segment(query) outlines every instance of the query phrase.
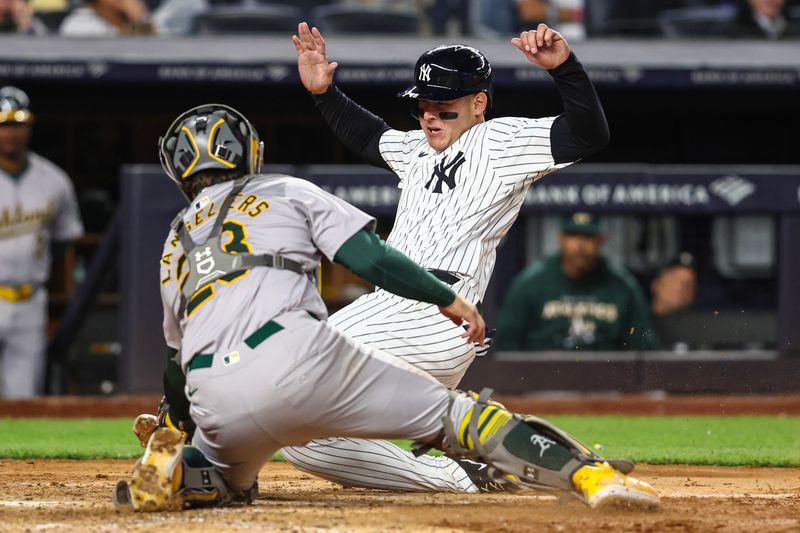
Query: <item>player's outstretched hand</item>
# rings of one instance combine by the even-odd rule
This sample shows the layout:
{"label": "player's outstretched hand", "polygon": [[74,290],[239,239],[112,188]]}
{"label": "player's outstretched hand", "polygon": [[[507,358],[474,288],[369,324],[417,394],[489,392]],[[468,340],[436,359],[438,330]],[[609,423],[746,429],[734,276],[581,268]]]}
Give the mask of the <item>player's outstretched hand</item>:
{"label": "player's outstretched hand", "polygon": [[298,69],[301,80],[305,88],[313,94],[322,94],[326,92],[328,87],[332,82],[335,70],[338,66],[337,62],[328,63],[325,41],[316,27],[310,28],[306,22],[301,22],[298,26],[298,34],[292,37],[298,56]]}
{"label": "player's outstretched hand", "polygon": [[511,43],[525,54],[526,58],[531,62],[544,69],[552,69],[560,65],[569,57],[570,49],[568,43],[560,33],[550,28],[546,24],[540,23],[535,30],[521,32],[519,37],[512,38]]}
{"label": "player's outstretched hand", "polygon": [[485,337],[485,322],[475,306],[457,294],[454,302],[445,307],[440,307],[440,312],[460,327],[465,320],[468,324],[465,333],[460,336],[467,338],[468,342],[477,343],[483,346]]}

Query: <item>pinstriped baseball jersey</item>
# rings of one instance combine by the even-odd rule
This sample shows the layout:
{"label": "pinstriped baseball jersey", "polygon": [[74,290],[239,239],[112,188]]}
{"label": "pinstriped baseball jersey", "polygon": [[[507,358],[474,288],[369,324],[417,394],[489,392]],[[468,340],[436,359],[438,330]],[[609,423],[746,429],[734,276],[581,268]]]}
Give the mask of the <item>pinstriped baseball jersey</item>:
{"label": "pinstriped baseball jersey", "polygon": [[[186,278],[188,271],[180,242],[173,230],[166,240],[161,261],[161,291],[164,308],[164,331],[167,344],[190,356],[200,352],[213,352],[220,348],[234,345],[274,316],[292,310],[305,310],[322,319],[327,317],[327,311],[315,284],[307,277],[291,271],[271,268],[255,268],[222,278],[198,289],[188,302],[184,316],[179,319],[180,293],[179,286]],[[307,272],[313,271],[324,253],[331,261],[342,244],[360,230],[374,223],[374,219],[352,206],[304,180],[287,176],[276,176],[269,178],[254,178],[234,200],[222,228],[222,246],[230,253],[278,254],[302,264]],[[184,224],[195,243],[203,242],[210,232],[223,201],[233,187],[233,181],[203,189],[184,215]]]}
{"label": "pinstriped baseball jersey", "polygon": [[528,187],[536,180],[571,163],[555,164],[550,145],[550,129],[556,117],[536,119],[505,117],[487,121],[472,127],[444,151],[438,152],[431,148],[422,130],[403,131],[387,130],[381,138],[379,148],[383,158],[399,178],[400,197],[395,224],[386,241],[426,268],[457,272],[465,281],[459,292],[470,301],[482,300],[494,266],[497,245],[516,219]]}
{"label": "pinstriped baseball jersey", "polygon": [[0,285],[18,286],[27,283],[40,286],[49,279],[51,261],[49,249],[50,241],[70,241],[82,236],[83,230],[72,185],[63,170],[44,158],[31,152],[28,157],[28,166],[19,177],[12,177],[0,169],[0,269]]}

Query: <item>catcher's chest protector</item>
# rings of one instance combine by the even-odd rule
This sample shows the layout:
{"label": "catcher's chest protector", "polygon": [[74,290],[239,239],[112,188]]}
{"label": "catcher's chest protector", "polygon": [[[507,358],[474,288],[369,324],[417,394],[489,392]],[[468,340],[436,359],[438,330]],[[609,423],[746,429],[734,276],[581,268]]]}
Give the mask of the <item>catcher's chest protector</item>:
{"label": "catcher's chest protector", "polygon": [[222,277],[258,266],[262,266],[288,270],[313,278],[313,274],[307,273],[300,263],[276,254],[229,253],[223,250],[220,244],[224,220],[233,201],[251,179],[264,179],[270,176],[245,176],[234,181],[234,186],[223,202],[213,227],[206,239],[201,243],[194,243],[183,222],[186,209],[182,210],[172,222],[171,227],[178,235],[185,254],[189,273],[180,285],[181,297],[179,313],[183,316],[188,302],[197,291]]}

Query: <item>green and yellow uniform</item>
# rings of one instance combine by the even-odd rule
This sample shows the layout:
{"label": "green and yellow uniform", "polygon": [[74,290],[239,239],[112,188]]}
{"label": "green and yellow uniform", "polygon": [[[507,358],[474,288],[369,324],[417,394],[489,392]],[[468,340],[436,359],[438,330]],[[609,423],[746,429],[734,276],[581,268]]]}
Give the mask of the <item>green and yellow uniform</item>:
{"label": "green and yellow uniform", "polygon": [[499,350],[639,350],[656,348],[657,342],[650,320],[650,312],[640,288],[630,273],[599,258],[596,267],[582,280],[572,280],[565,275],[561,267],[561,254],[557,253],[526,268],[513,282],[499,316],[497,346]]}

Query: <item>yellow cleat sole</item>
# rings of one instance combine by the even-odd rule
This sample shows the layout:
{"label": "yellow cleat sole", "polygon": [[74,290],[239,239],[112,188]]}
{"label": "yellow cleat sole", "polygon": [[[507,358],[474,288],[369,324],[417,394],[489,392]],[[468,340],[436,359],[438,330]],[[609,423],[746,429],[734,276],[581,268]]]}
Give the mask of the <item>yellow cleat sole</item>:
{"label": "yellow cleat sole", "polygon": [[130,484],[130,492],[131,502],[135,510],[147,512],[173,510],[177,510],[183,508],[183,502],[179,492],[182,472],[180,463],[183,446],[183,438],[180,432],[171,428],[158,428],[152,435],[148,443],[147,449],[141,461],[134,467]]}

